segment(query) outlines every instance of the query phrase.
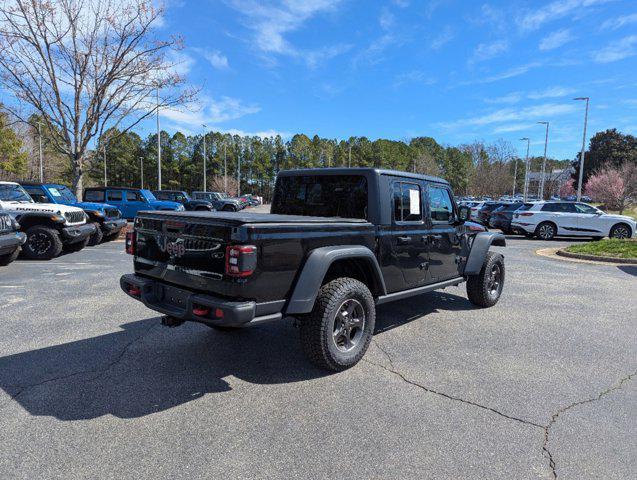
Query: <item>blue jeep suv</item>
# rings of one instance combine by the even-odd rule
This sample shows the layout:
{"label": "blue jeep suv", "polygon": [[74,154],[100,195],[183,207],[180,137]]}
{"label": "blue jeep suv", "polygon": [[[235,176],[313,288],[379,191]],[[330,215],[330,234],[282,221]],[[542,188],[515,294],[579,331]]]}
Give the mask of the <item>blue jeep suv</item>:
{"label": "blue jeep suv", "polygon": [[28,182],[20,182],[22,186],[33,199],[36,203],[48,203],[68,205],[83,209],[89,217],[89,223],[91,222],[96,226],[95,231],[91,236],[87,245],[93,246],[98,244],[105,240],[112,240],[117,238],[122,228],[126,226],[126,220],[122,218],[121,212],[113,205],[101,203],[79,202],[71,190],[67,187],[60,184]]}
{"label": "blue jeep suv", "polygon": [[169,201],[158,201],[151,191],[144,189],[121,187],[92,187],[84,189],[83,200],[89,202],[106,203],[116,206],[121,212],[123,217],[130,220],[134,219],[138,211],[160,210],[165,211],[185,211],[184,207],[181,203]]}

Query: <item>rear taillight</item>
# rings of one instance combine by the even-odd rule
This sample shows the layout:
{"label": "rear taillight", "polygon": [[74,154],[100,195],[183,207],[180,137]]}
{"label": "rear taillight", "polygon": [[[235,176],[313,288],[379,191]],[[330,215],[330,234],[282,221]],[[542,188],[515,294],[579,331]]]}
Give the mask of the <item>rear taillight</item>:
{"label": "rear taillight", "polygon": [[136,245],[136,231],[126,232],[125,249],[127,254],[135,255]]}
{"label": "rear taillight", "polygon": [[255,246],[247,245],[237,245],[235,246],[228,246],[226,249],[226,266],[225,271],[227,275],[237,277],[246,277],[253,274],[257,263],[257,250]]}

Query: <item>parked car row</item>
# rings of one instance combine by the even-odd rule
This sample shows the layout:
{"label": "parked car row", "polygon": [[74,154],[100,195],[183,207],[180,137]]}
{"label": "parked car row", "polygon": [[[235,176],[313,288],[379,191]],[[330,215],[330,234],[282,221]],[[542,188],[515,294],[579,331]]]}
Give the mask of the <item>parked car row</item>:
{"label": "parked car row", "polygon": [[248,207],[261,204],[263,199],[250,194],[237,198],[218,192],[193,192],[193,199],[185,191],[171,190],[152,191],[145,189],[118,187],[93,187],[85,189],[82,202],[78,200],[69,188],[61,184],[29,182],[0,182],[0,264],[11,263],[19,254],[31,259],[49,259],[57,257],[63,251],[78,251],[87,246],[92,246],[117,238],[129,219],[133,220],[139,211],[211,211],[218,210],[236,212]]}
{"label": "parked car row", "polygon": [[471,220],[486,226],[499,229],[508,234],[521,234],[530,238],[535,237],[545,240],[550,240],[557,236],[582,237],[591,237],[596,240],[606,237],[623,239],[635,236],[637,225],[632,217],[620,215],[608,214],[597,208],[583,202],[559,201],[517,202],[460,202],[470,208],[471,212],[470,216]]}

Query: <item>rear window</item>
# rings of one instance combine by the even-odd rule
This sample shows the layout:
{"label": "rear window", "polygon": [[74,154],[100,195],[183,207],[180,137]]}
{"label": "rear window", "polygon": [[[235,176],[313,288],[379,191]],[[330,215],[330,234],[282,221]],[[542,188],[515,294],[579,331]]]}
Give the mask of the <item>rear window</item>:
{"label": "rear window", "polygon": [[310,175],[300,176],[280,177],[277,182],[272,207],[272,213],[294,215],[335,217],[367,219],[368,189],[366,177],[358,175]]}

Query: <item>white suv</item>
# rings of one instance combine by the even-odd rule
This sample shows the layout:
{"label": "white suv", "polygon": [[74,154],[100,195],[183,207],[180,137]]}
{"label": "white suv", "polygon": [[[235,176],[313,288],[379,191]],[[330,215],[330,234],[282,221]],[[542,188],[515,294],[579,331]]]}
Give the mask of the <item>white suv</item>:
{"label": "white suv", "polygon": [[535,236],[544,240],[549,240],[557,236],[570,236],[591,237],[598,239],[607,236],[611,238],[629,238],[635,235],[636,223],[634,219],[627,216],[608,214],[588,204],[577,202],[539,202],[535,203],[527,203],[515,212],[511,224],[512,229],[523,232],[530,237]]}

